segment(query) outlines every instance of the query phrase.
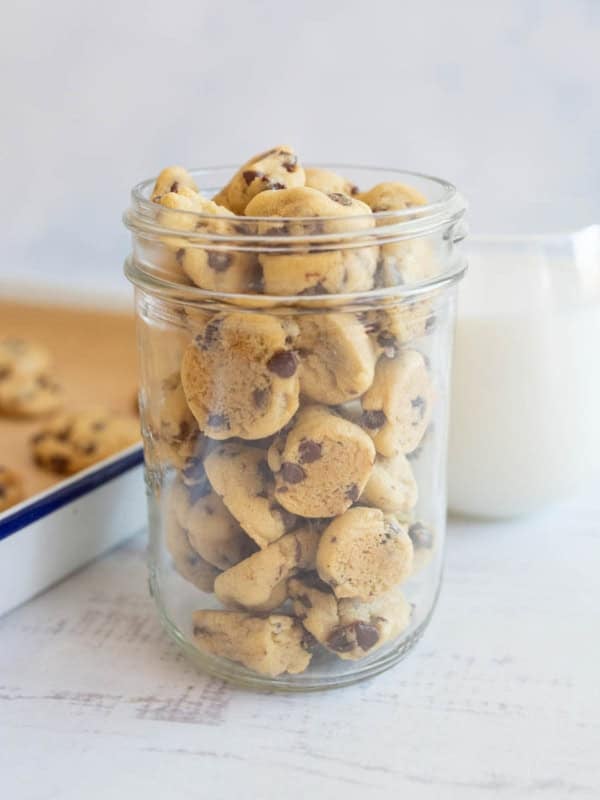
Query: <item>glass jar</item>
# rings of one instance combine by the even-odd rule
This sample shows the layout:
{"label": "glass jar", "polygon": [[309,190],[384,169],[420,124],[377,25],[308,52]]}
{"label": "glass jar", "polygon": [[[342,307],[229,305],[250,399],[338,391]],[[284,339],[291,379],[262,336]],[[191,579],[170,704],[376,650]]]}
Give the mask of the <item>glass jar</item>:
{"label": "glass jar", "polygon": [[[450,183],[414,173],[333,165],[353,183],[364,187],[399,181],[428,198],[393,206],[383,188],[358,196],[371,206],[358,214],[355,200],[340,192],[326,196],[339,212],[298,215],[298,204],[278,216],[268,206],[286,196],[277,191],[264,192],[261,216],[217,216],[163,207],[151,200],[152,180],[136,185],[124,222],[133,234],[133,249],[124,270],[135,286],[141,372],[140,399],[150,517],[149,585],[167,631],[195,663],[208,672],[248,686],[302,691],[339,686],[376,674],[398,662],[420,638],[433,611],[440,586],[445,530],[449,375],[457,283],[463,274],[464,202]],[[231,169],[192,170],[202,192],[211,197],[227,182]]]}

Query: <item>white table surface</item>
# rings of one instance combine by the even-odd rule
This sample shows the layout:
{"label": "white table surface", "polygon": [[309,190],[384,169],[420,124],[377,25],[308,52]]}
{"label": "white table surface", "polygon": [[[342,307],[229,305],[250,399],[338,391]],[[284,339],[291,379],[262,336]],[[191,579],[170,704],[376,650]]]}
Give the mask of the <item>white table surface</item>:
{"label": "white table surface", "polygon": [[445,585],[435,618],[415,652],[393,670],[354,687],[310,695],[261,695],[235,689],[190,667],[162,632],[146,589],[143,540],[134,540],[0,620],[0,797],[7,800],[139,798],[229,800],[240,797],[250,800],[312,798],[436,798],[600,798],[600,497],[587,495],[535,518],[509,523],[452,522],[450,529]]}

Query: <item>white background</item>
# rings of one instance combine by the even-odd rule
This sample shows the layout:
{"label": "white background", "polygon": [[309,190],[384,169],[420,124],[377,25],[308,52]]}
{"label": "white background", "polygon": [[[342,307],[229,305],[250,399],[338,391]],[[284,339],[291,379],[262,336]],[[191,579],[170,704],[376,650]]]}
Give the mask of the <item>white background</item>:
{"label": "white background", "polygon": [[441,175],[457,183],[471,202],[471,228],[478,232],[532,231],[572,228],[600,220],[600,3],[596,0],[411,0],[343,0],[207,2],[203,0],[161,1],[3,0],[0,49],[0,88],[2,97],[0,214],[3,221],[0,273],[50,278],[80,286],[116,287],[128,242],[120,220],[132,184],[174,161],[194,166],[241,161],[253,153],[280,142],[293,143],[305,160],[345,160],[411,168]]}

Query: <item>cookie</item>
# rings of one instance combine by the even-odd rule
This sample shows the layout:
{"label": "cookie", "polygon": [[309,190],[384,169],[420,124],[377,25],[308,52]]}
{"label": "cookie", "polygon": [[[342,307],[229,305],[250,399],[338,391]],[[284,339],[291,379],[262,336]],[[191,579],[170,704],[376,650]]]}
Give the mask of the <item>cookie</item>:
{"label": "cookie", "polygon": [[140,437],[138,420],[113,414],[102,409],[91,410],[64,414],[52,420],[33,437],[32,444],[33,456],[36,464],[60,475],[67,475],[75,473],[124,449],[138,441]]}
{"label": "cookie", "polygon": [[[421,281],[433,276],[437,270],[430,243],[422,239],[412,239],[386,243],[381,246],[378,268],[379,286],[392,286]],[[357,195],[360,200],[369,206],[374,213],[399,211],[403,212],[408,209],[426,205],[428,200],[417,189],[398,182],[383,182],[364,192]],[[377,226],[386,225],[396,222],[401,222],[411,218],[403,214],[396,217],[388,213],[376,221]]]}
{"label": "cookie", "polygon": [[195,644],[202,651],[238,662],[254,672],[271,677],[276,677],[286,672],[294,674],[302,672],[308,667],[311,657],[307,644],[307,635],[300,623],[289,616],[274,614],[263,618],[242,612],[228,611],[199,610],[193,613],[193,635]]}
{"label": "cookie", "polygon": [[165,524],[165,545],[171,556],[174,568],[185,579],[202,591],[209,593],[213,591],[215,579],[219,573],[218,569],[201,558],[191,545],[186,532],[174,515],[170,513]]}
{"label": "cookie", "polygon": [[204,560],[222,570],[226,570],[251,555],[257,548],[244,532],[239,524],[226,508],[221,498],[214,492],[210,492],[190,504],[185,519],[185,526],[191,546]]}
{"label": "cookie", "polygon": [[418,487],[414,477],[410,463],[402,453],[389,458],[378,456],[368,481],[360,497],[361,504],[378,508],[385,512],[394,513],[402,519],[406,518],[417,503],[418,495]]}
{"label": "cookie", "polygon": [[366,332],[370,337],[377,353],[382,354],[389,358],[395,358],[403,347],[415,339],[429,334],[435,323],[435,318],[430,300],[412,300],[387,308],[366,312],[362,312],[359,316]]}
{"label": "cookie", "polygon": [[22,501],[25,497],[22,479],[18,473],[6,466],[0,464],[0,513],[12,506]]}
{"label": "cookie", "polygon": [[202,334],[198,334],[185,351],[181,367],[181,379],[188,405],[205,435],[215,439],[224,439],[235,436],[245,439],[258,439],[273,434],[286,424],[297,410],[299,393],[298,360],[292,348],[296,327],[271,315],[255,313],[216,314],[207,324]]}
{"label": "cookie", "polygon": [[362,424],[372,438],[379,454],[389,458],[399,453],[409,453],[417,447],[423,436],[432,416],[433,389],[424,357],[416,350],[409,349],[401,351],[395,359],[380,359],[377,364],[373,384],[362,398]]}
{"label": "cookie", "polygon": [[151,194],[152,201],[159,202],[163,196],[169,193],[176,193],[185,188],[195,192],[199,190],[193,178],[184,167],[175,165],[163,169],[157,178]]}
{"label": "cookie", "polygon": [[411,524],[408,529],[408,534],[413,544],[414,555],[413,566],[413,574],[418,572],[430,563],[435,551],[435,534],[432,528],[425,525],[422,522],[418,521]]}
{"label": "cookie", "polygon": [[305,181],[304,171],[297,158],[292,148],[286,145],[281,145],[253,157],[242,166],[229,182],[214,198],[215,202],[226,207],[236,214],[243,214],[253,197],[267,190],[279,190],[294,187],[303,186]]}
{"label": "cookie", "polygon": [[0,339],[0,382],[16,375],[28,375],[33,376],[48,372],[51,365],[50,356],[46,349],[34,343],[15,337]]}
{"label": "cookie", "polygon": [[318,315],[299,315],[297,321],[300,333],[294,345],[301,358],[300,373],[300,390],[302,395],[319,402],[329,404],[338,404],[360,396],[367,390],[373,381],[376,359],[375,350],[361,322],[352,314],[323,313]]}
{"label": "cookie", "polygon": [[332,521],[322,534],[318,547],[316,563],[319,577],[330,585],[338,598],[356,598],[367,601],[388,591],[406,579],[411,574],[413,558],[413,546],[405,526],[400,525],[394,516],[386,515],[378,509],[362,507],[354,507]]}
{"label": "cookie", "polygon": [[0,380],[0,414],[17,417],[32,418],[46,416],[62,407],[63,401],[59,384],[46,374],[23,374],[18,372],[12,374],[5,378]]}
{"label": "cookie", "polygon": [[337,599],[328,585],[322,582],[314,572],[306,575],[292,578],[288,581],[288,593],[292,601],[294,615],[301,620],[303,626],[322,645],[342,659],[349,660],[361,659],[395,638],[407,628],[411,615],[411,607],[400,590],[396,588],[367,602],[355,599]]}
{"label": "cookie", "polygon": [[369,436],[358,426],[339,416],[326,407],[316,405],[303,407],[295,419],[292,426],[271,445],[268,452],[268,463],[275,476],[276,487],[275,496],[281,505],[289,511],[304,517],[330,517],[342,513],[358,499],[370,476],[375,458],[375,450]]}
{"label": "cookie", "polygon": [[358,231],[368,231],[374,227],[374,219],[368,206],[354,198],[340,193],[325,194],[309,187],[300,187],[292,189],[264,192],[252,200],[245,212],[250,215],[270,218],[259,223],[256,232],[276,238],[278,253],[259,253],[259,261],[262,266],[264,293],[274,295],[308,295],[365,291],[372,288],[379,250],[367,238],[352,247],[336,247],[337,242],[331,239],[317,247],[300,249],[297,243],[286,244],[286,237],[309,237],[324,234],[345,234]]}
{"label": "cookie", "polygon": [[316,189],[326,194],[333,193],[339,193],[352,196],[357,195],[359,191],[358,187],[352,182],[340,175],[330,170],[313,167],[305,167],[305,186]]}
{"label": "cookie", "polygon": [[215,492],[222,497],[225,505],[249,536],[262,548],[277,540],[294,527],[296,520],[295,516],[284,509],[275,499],[275,482],[267,464],[265,450],[236,443],[226,443],[219,446],[208,455],[204,464],[205,471]]}
{"label": "cookie", "polygon": [[175,372],[161,382],[159,389],[155,391],[151,399],[157,406],[153,415],[157,418],[151,422],[159,458],[161,465],[170,464],[183,470],[188,466],[188,460],[202,451],[203,438],[195,418],[188,406],[183,389],[179,372]]}
{"label": "cookie", "polygon": [[224,605],[256,610],[263,609],[271,597],[275,588],[300,569],[314,569],[319,534],[308,527],[287,534],[272,544],[222,573],[215,583],[215,593]]}

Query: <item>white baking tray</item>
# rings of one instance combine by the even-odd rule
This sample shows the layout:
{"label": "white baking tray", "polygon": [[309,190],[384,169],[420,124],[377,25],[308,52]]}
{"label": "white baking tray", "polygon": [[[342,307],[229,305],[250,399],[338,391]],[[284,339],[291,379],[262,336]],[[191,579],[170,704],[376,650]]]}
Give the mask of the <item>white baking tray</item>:
{"label": "white baking tray", "polygon": [[0,615],[24,602],[146,526],[146,507],[143,474],[143,447],[138,444],[77,474],[9,509],[0,514]]}

